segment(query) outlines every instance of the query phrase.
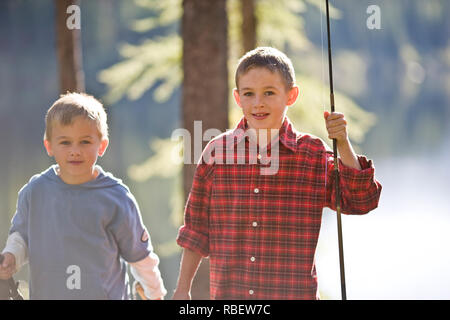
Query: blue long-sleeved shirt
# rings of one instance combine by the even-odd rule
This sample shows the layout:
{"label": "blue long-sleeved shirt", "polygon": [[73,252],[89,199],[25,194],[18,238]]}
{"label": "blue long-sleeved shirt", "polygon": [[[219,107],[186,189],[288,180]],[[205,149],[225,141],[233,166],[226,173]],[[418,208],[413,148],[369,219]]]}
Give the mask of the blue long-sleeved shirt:
{"label": "blue long-sleeved shirt", "polygon": [[64,183],[56,173],[57,166],[55,164],[40,174],[33,176],[27,184],[20,190],[16,212],[13,218],[10,234],[18,231],[28,246],[30,269],[30,299],[127,299],[129,294],[127,282],[126,263],[139,261],[148,256],[152,248],[135,199],[127,187],[110,173],[104,172],[100,165],[96,167],[99,173],[96,179],[80,185],[71,185]]}

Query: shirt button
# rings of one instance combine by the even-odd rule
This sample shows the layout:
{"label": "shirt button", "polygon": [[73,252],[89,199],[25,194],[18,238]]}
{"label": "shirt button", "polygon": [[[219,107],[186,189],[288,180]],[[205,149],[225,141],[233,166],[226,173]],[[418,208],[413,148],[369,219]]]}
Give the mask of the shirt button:
{"label": "shirt button", "polygon": [[254,191],[255,194],[258,194],[259,193],[259,189],[257,188],[255,188]]}
{"label": "shirt button", "polygon": [[254,262],[256,260],[255,257],[252,256],[250,259],[251,262]]}
{"label": "shirt button", "polygon": [[254,294],[254,291],[253,290],[249,290],[249,294],[252,295]]}
{"label": "shirt button", "polygon": [[261,154],[258,153],[257,158],[259,160],[263,159],[262,158]]}
{"label": "shirt button", "polygon": [[252,224],[253,227],[257,227],[258,224],[255,220]]}

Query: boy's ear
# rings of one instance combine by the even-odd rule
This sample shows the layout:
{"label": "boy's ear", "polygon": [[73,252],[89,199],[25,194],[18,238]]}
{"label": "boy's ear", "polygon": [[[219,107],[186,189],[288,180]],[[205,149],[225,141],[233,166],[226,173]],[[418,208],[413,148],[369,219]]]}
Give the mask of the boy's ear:
{"label": "boy's ear", "polygon": [[288,94],[288,98],[287,105],[289,106],[293,105],[296,101],[299,95],[299,87],[297,86],[293,86],[290,90]]}
{"label": "boy's ear", "polygon": [[44,145],[48,155],[51,157],[53,156],[51,145],[50,141],[45,139],[43,140],[44,144]]}
{"label": "boy's ear", "polygon": [[100,144],[100,147],[98,152],[98,156],[102,157],[106,150],[109,144],[109,140],[107,139],[103,139]]}
{"label": "boy's ear", "polygon": [[237,88],[234,88],[233,93],[234,98],[238,106],[242,108],[241,105],[240,101],[240,97],[239,92]]}

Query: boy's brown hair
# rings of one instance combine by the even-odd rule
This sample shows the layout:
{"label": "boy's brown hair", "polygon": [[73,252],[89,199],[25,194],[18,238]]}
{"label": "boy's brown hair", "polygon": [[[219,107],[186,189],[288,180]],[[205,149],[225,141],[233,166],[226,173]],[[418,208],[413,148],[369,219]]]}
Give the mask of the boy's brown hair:
{"label": "boy's brown hair", "polygon": [[108,139],[108,134],[107,115],[101,103],[93,96],[83,93],[68,93],[60,96],[48,110],[45,118],[46,130],[45,128],[44,140],[50,140],[51,137],[52,125],[54,121],[58,121],[63,126],[72,124],[75,117],[80,116],[95,122],[99,131],[100,139]]}
{"label": "boy's brown hair", "polygon": [[240,77],[251,69],[257,67],[261,67],[266,68],[272,72],[279,72],[283,79],[288,90],[292,88],[295,84],[295,72],[291,60],[282,52],[277,49],[270,47],[259,47],[250,51],[240,58],[236,71],[235,78],[236,88],[238,88],[238,81]]}

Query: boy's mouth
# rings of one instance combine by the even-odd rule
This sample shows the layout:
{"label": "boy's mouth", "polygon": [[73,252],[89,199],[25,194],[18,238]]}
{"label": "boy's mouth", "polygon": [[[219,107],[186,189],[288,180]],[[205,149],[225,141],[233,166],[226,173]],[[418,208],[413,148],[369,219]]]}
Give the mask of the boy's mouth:
{"label": "boy's mouth", "polygon": [[83,161],[68,161],[69,164],[74,165],[79,165],[83,163]]}
{"label": "boy's mouth", "polygon": [[266,113],[263,112],[259,113],[252,113],[253,118],[255,118],[257,120],[262,120],[266,119],[269,115],[269,113]]}

